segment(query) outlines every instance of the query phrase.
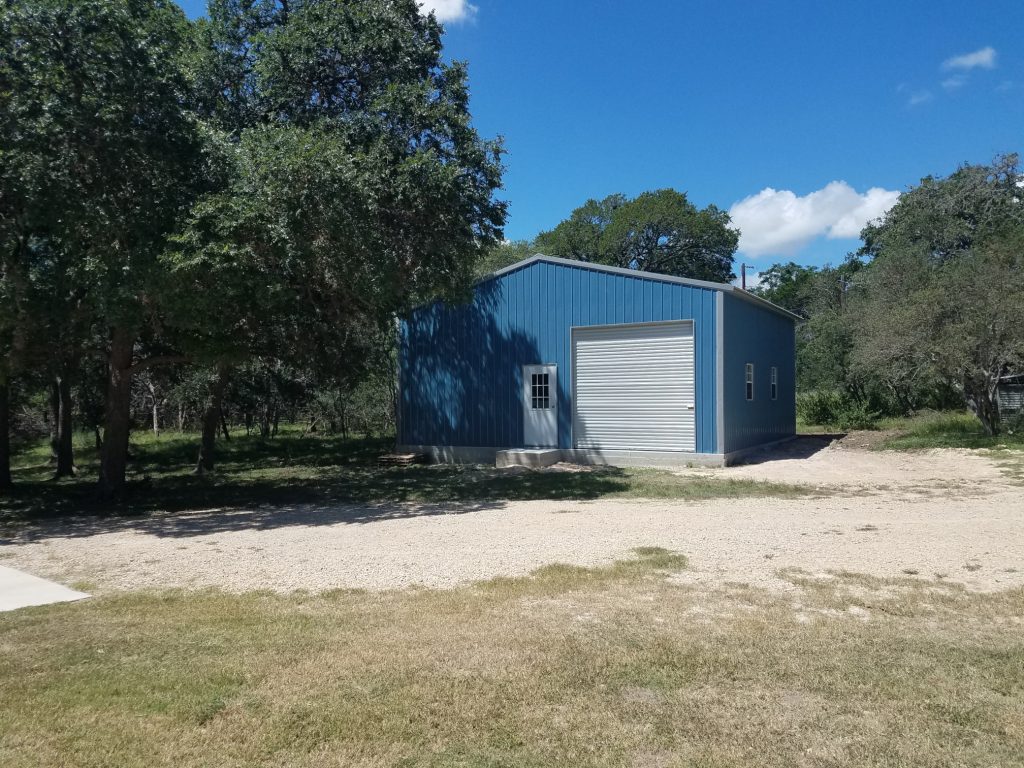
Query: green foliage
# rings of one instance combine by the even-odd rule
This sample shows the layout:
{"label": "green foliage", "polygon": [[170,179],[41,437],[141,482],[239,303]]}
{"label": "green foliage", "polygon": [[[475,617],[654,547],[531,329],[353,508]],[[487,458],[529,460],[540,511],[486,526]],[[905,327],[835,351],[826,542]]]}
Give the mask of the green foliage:
{"label": "green foliage", "polygon": [[614,194],[601,200],[589,200],[553,230],[539,234],[536,240],[538,250],[549,255],[615,266],[725,283],[734,278],[732,269],[739,232],[731,228],[728,214],[712,205],[698,210],[684,194],[671,189],[663,189],[653,192],[646,192],[633,199]]}
{"label": "green foliage", "polygon": [[759,285],[751,291],[773,303],[805,318],[810,314],[815,281],[820,277],[818,268],[801,266],[793,262],[782,264],[776,264],[759,273]]}
{"label": "green foliage", "polygon": [[1009,371],[1024,367],[1024,241],[1024,208],[1019,201],[1017,157],[1008,155],[989,166],[964,166],[946,179],[925,178],[919,186],[904,195],[881,223],[864,229],[865,252],[874,258],[859,284],[850,316],[857,338],[852,364],[905,387],[940,381],[957,389],[989,435],[998,433],[999,422],[995,396],[998,380]]}
{"label": "green foliage", "polygon": [[506,267],[535,255],[537,251],[532,243],[524,240],[518,241],[504,241],[491,248],[477,265],[476,273],[478,277],[484,277]]}
{"label": "green foliage", "polygon": [[[91,311],[108,324],[139,324],[155,283],[156,255],[202,184],[201,145],[196,123],[181,109],[188,88],[181,65],[189,24],[177,4],[160,0],[41,0],[30,3],[7,3],[2,12],[4,54],[0,59],[0,114],[5,116],[2,140],[4,203],[17,209],[3,211],[5,238],[15,237],[23,245],[7,265],[15,273],[68,287],[77,312]],[[37,297],[26,311],[45,318],[49,305]],[[54,294],[51,303],[69,300]],[[9,232],[13,220],[20,231]]]}
{"label": "green foliage", "polygon": [[877,410],[872,409],[868,402],[858,401],[845,392],[830,390],[816,390],[800,393],[797,398],[797,414],[801,422],[807,425],[823,426],[843,430],[865,430],[876,429],[878,420],[882,414]]}
{"label": "green foliage", "polygon": [[796,407],[798,417],[804,424],[829,426],[837,423],[838,415],[848,402],[847,398],[840,392],[829,390],[817,390],[808,392],[802,392],[797,396]]}
{"label": "green foliage", "polygon": [[1009,429],[997,436],[988,435],[975,415],[965,411],[955,412],[923,412],[909,419],[886,419],[879,422],[881,428],[896,433],[881,444],[880,448],[898,450],[926,450],[939,448],[1010,449],[1001,458],[1015,458],[1019,461],[1023,457],[1020,451],[1024,446],[1024,432],[1010,433]]}

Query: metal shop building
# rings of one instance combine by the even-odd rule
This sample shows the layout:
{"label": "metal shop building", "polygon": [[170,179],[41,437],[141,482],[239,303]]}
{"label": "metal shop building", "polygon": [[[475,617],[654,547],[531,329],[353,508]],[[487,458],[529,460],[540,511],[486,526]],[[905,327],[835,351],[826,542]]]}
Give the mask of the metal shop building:
{"label": "metal shop building", "polygon": [[402,323],[400,334],[398,440],[400,449],[428,454],[438,461],[544,465],[560,460],[625,465],[728,464],[751,449],[795,435],[795,315],[733,286],[537,255],[497,272],[474,285],[472,300],[461,306],[438,302],[415,309]]}

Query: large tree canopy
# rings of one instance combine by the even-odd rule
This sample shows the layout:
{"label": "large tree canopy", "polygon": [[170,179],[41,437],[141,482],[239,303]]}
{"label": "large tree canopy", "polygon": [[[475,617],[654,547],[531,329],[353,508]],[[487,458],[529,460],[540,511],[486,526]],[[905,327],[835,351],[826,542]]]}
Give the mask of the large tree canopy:
{"label": "large tree canopy", "polygon": [[[179,7],[169,0],[36,0],[5,4],[2,11],[3,56],[0,65],[0,113],[4,114],[2,211],[6,275],[17,281],[22,325],[58,327],[62,332],[46,334],[59,345],[51,351],[59,359],[61,350],[78,349],[85,341],[71,331],[100,327],[109,341],[109,387],[100,484],[114,492],[123,484],[128,436],[128,402],[135,340],[159,303],[159,252],[202,186],[201,133],[186,110],[187,84],[182,65],[189,35],[188,23]],[[62,360],[63,369],[74,368],[74,358]]]}
{"label": "large tree canopy", "polygon": [[713,205],[703,209],[696,208],[683,193],[670,189],[664,189],[653,192],[646,192],[633,199],[614,194],[601,200],[589,200],[551,231],[541,233],[536,240],[537,248],[547,254],[597,263],[712,281],[727,282],[735,277],[732,270],[739,232],[731,228],[728,214]]}
{"label": "large tree canopy", "polygon": [[34,0],[0,5],[0,159],[0,292],[7,302],[0,314],[0,400],[18,348],[34,347],[65,372],[78,362],[55,350],[81,350],[98,337],[106,348],[108,379],[101,479],[103,491],[117,492],[125,481],[132,378],[156,363],[187,359],[208,365],[221,391],[231,368],[255,356],[327,370],[356,367],[368,352],[361,338],[378,338],[395,313],[423,299],[460,293],[471,281],[478,260],[500,240],[506,205],[494,197],[501,184],[501,142],[482,140],[471,125],[466,66],[442,60],[442,27],[413,0],[211,0],[208,17],[192,25],[172,0]]}
{"label": "large tree canopy", "polygon": [[898,378],[936,376],[956,388],[990,434],[1000,429],[996,393],[999,379],[1010,371],[1024,368],[1024,218],[1017,156],[1006,156],[989,165],[965,166],[946,178],[929,177],[904,195],[880,223],[864,229],[865,254],[874,258],[859,284],[852,318],[857,340],[853,358],[864,368]]}
{"label": "large tree canopy", "polygon": [[[468,286],[478,260],[500,240],[506,205],[493,197],[501,180],[500,143],[482,140],[471,126],[465,65],[442,62],[441,27],[412,0],[370,0],[243,3],[213,0],[208,21],[199,22],[194,66],[201,114],[219,133],[229,181],[199,203],[167,259],[178,285],[177,319],[193,326],[193,355],[220,367],[258,354],[350,378],[370,349],[359,340],[371,338],[402,309],[439,294],[456,295]],[[215,425],[212,420],[205,451],[210,456]]]}

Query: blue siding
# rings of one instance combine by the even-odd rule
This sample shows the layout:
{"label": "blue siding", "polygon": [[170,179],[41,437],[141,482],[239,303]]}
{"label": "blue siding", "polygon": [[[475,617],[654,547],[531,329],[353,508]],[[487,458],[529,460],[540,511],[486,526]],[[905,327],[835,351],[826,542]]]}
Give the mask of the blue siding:
{"label": "blue siding", "polygon": [[715,454],[717,430],[716,373],[716,290],[630,276],[539,261],[476,285],[471,303],[451,307],[438,302],[413,311],[401,327],[401,361],[400,444],[520,448],[523,444],[523,418],[520,394],[522,365],[555,363],[558,367],[559,410],[558,415],[559,447],[572,448],[571,352],[570,329],[574,326],[677,320],[694,320],[696,381],[696,451]]}
{"label": "blue siding", "polygon": [[[724,420],[725,452],[730,452],[795,435],[795,327],[791,319],[727,293],[724,297]],[[753,402],[746,399],[745,368],[746,363],[754,363],[755,369]],[[770,370],[773,365],[778,369],[778,397],[774,402],[770,396]]]}

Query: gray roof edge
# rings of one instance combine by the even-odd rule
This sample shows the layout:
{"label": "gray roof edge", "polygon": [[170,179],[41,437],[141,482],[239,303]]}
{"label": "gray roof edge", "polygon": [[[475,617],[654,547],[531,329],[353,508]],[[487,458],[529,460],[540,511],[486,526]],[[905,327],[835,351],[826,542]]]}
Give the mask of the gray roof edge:
{"label": "gray roof edge", "polygon": [[539,262],[543,262],[576,268],[581,268],[621,275],[637,279],[644,279],[684,285],[730,293],[742,299],[784,316],[796,322],[802,321],[801,317],[767,300],[727,283],[721,283],[674,276],[571,259],[536,254],[528,258],[507,266],[477,280],[474,285],[496,278]]}

